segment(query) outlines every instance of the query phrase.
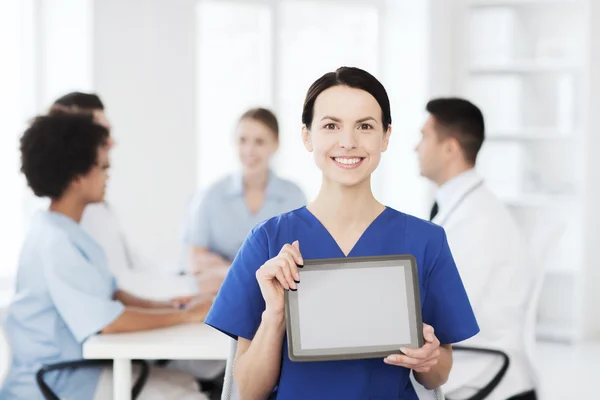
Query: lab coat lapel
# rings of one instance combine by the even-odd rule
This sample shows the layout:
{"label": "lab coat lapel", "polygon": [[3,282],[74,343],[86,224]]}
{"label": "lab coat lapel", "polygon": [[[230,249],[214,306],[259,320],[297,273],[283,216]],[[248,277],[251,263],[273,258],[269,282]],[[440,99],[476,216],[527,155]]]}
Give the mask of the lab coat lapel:
{"label": "lab coat lapel", "polygon": [[461,189],[457,191],[448,205],[444,205],[440,206],[440,210],[437,215],[433,218],[432,222],[436,224],[441,226],[445,226],[452,215],[457,212],[460,207],[467,196],[472,192],[482,185],[483,181],[481,177],[475,176],[467,182]]}

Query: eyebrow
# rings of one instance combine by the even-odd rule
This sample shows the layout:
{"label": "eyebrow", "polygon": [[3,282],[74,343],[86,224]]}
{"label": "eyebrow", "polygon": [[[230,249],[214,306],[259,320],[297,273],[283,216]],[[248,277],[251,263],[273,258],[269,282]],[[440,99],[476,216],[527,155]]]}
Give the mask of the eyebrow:
{"label": "eyebrow", "polygon": [[[373,117],[369,116],[367,116],[356,121],[356,123],[360,123],[365,122],[371,120],[372,120],[376,122],[378,121]],[[331,120],[335,122],[340,122],[342,121],[338,118],[330,116],[325,116],[320,120],[322,121],[327,119]]]}

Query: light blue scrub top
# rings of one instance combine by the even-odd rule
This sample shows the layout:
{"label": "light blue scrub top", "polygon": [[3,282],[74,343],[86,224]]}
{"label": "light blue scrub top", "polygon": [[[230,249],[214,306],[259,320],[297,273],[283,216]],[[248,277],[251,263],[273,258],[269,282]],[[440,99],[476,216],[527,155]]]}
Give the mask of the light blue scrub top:
{"label": "light blue scrub top", "polygon": [[[449,344],[462,341],[478,333],[479,328],[447,242],[443,228],[387,207],[365,231],[351,251],[348,257],[405,254],[412,254],[417,261],[423,322],[432,325],[441,344]],[[304,260],[345,256],[328,231],[310,211],[304,207],[271,219],[253,229],[239,251],[206,319],[206,323],[235,338],[241,337],[252,340],[260,324],[265,305],[255,274],[264,263],[278,254],[284,244],[298,240]],[[343,361],[313,362],[293,362],[288,358],[287,338],[283,339],[281,372],[276,393],[273,397],[279,400],[330,400],[334,399],[353,400],[418,400],[409,377],[409,369],[383,363],[383,358]],[[298,291],[302,291],[302,270],[300,270],[300,281]]]}
{"label": "light blue scrub top", "polygon": [[215,253],[219,254],[229,260],[233,260],[249,231],[259,223],[270,218],[306,205],[306,199],[301,189],[295,184],[290,181],[277,177],[274,173],[270,172],[263,205],[255,215],[250,211],[245,202],[243,184],[241,173],[230,175],[216,182],[201,196],[192,202],[191,215],[187,222],[184,241],[191,246],[204,247]]}
{"label": "light blue scrub top", "polygon": [[[61,214],[47,211],[43,211],[34,216],[20,256],[15,296],[9,308],[5,328],[12,352],[12,365],[0,393],[0,399],[29,400],[44,399],[35,382],[35,374],[42,365],[73,360],[82,359],[82,342],[88,337],[98,332],[115,320],[124,310],[124,305],[112,299],[117,284],[107,267],[103,250],[76,222]],[[45,380],[50,388],[62,399],[93,399],[101,369],[84,367],[74,370],[55,372],[46,375]]]}

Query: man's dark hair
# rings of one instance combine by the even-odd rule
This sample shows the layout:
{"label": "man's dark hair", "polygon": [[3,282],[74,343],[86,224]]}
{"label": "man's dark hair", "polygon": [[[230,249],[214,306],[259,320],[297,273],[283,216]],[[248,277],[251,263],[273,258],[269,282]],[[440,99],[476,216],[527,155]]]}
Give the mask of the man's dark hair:
{"label": "man's dark hair", "polygon": [[334,72],[330,72],[323,75],[312,84],[308,90],[305,98],[302,116],[302,122],[310,130],[314,115],[314,105],[317,98],[323,91],[335,86],[344,86],[364,90],[373,96],[381,107],[382,113],[382,125],[385,132],[391,123],[391,119],[390,102],[386,91],[383,85],[372,75],[366,71],[355,67],[340,67]]}
{"label": "man's dark hair", "polygon": [[449,137],[454,138],[459,144],[463,152],[465,160],[475,166],[477,155],[483,143],[485,134],[484,118],[479,108],[467,100],[459,98],[440,98],[431,100],[427,104],[426,109],[435,119],[436,124],[442,128],[436,131],[441,135],[440,139]]}
{"label": "man's dark hair", "polygon": [[36,196],[54,199],[60,198],[73,180],[77,177],[87,174],[97,162],[98,149],[107,142],[108,131],[103,127],[93,122],[92,116],[87,114],[56,113],[56,114],[36,117],[25,131],[20,140],[21,164],[21,171],[25,176],[28,184]]}
{"label": "man's dark hair", "polygon": [[90,93],[75,92],[71,92],[59,98],[54,102],[53,106],[60,106],[68,108],[73,108],[73,107],[85,110],[95,110],[97,109],[104,110],[104,105],[98,95]]}

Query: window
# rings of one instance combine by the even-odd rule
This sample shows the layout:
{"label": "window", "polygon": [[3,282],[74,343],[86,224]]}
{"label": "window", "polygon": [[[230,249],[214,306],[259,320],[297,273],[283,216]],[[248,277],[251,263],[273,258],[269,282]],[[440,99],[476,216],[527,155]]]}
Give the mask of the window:
{"label": "window", "polygon": [[9,299],[17,266],[19,253],[30,217],[35,210],[47,205],[47,201],[35,198],[27,188],[19,169],[18,141],[29,119],[45,110],[56,97],[72,90],[90,90],[92,86],[92,46],[92,0],[64,0],[48,2],[41,2],[34,0],[5,0],[0,3],[0,53],[3,57],[0,66],[0,116],[0,179],[3,196],[0,211],[0,296],[0,306]]}
{"label": "window", "polygon": [[238,161],[234,149],[234,130],[237,119],[246,109],[259,106],[272,108],[271,77],[271,53],[270,49],[271,35],[270,29],[271,19],[270,9],[265,5],[234,2],[208,2],[200,2],[197,9],[198,15],[198,63],[199,73],[197,81],[199,130],[198,149],[199,187],[203,188],[233,169]]}
{"label": "window", "polygon": [[25,188],[23,180],[19,172],[18,138],[23,129],[27,117],[31,115],[33,92],[33,78],[32,39],[33,15],[32,2],[19,0],[7,0],[0,3],[0,51],[3,61],[0,65],[0,109],[2,113],[0,120],[0,182],[2,182],[2,207],[0,207],[0,265],[0,292],[2,296],[0,302],[4,302],[4,290],[10,288],[15,272],[25,226],[24,204]]}
{"label": "window", "polygon": [[391,145],[374,177],[374,191],[379,198],[391,206],[416,214],[425,214],[430,207],[427,183],[418,174],[417,158],[412,150],[419,138],[421,125],[426,117],[424,106],[427,100],[429,71],[429,13],[428,2],[372,0],[200,0],[197,14],[198,28],[198,187],[204,188],[215,180],[233,171],[237,162],[232,136],[236,120],[246,108],[257,105],[272,106],[280,121],[281,145],[273,167],[279,175],[293,180],[301,186],[310,200],[318,193],[321,175],[301,143],[301,110],[306,91],[311,83],[324,73],[345,65],[365,68],[383,82],[391,98],[394,133]]}
{"label": "window", "polygon": [[296,0],[283,2],[280,17],[280,31],[278,35],[278,64],[280,69],[277,88],[279,102],[278,113],[282,127],[282,141],[277,164],[279,173],[300,184],[308,197],[313,198],[318,192],[320,185],[320,171],[314,167],[312,155],[304,150],[301,139],[301,112],[307,89],[318,77],[343,65],[360,67],[376,75],[378,71],[379,40],[378,35],[378,8],[368,5],[364,6],[352,4]]}

